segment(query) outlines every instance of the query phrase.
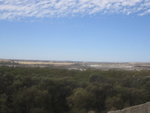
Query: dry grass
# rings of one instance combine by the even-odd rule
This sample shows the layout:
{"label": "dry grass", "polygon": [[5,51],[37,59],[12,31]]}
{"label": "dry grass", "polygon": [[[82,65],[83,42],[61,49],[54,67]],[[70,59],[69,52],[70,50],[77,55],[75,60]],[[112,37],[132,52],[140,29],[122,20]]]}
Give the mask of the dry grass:
{"label": "dry grass", "polygon": [[74,64],[75,63],[65,62],[45,62],[35,61],[37,62],[31,61],[16,61],[16,63],[30,65],[40,65],[44,64],[45,65],[51,65],[62,66],[66,66]]}

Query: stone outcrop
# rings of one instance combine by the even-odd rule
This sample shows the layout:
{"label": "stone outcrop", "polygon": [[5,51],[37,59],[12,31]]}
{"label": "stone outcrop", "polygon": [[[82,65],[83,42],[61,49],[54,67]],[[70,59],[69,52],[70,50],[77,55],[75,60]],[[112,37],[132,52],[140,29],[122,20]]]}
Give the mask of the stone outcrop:
{"label": "stone outcrop", "polygon": [[150,113],[150,102],[147,102],[147,103],[139,105],[138,105],[131,107],[120,110],[107,112],[110,113]]}

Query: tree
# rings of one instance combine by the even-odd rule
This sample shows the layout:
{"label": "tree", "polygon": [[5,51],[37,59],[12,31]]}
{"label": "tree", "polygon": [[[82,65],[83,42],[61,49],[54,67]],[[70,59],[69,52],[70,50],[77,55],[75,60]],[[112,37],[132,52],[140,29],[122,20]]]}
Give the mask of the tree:
{"label": "tree", "polygon": [[93,95],[84,89],[82,88],[78,88],[74,90],[72,94],[73,95],[71,95],[67,98],[69,106],[71,107],[71,113],[78,113],[76,112],[81,113],[85,113],[89,110],[90,110],[92,102],[92,99]]}

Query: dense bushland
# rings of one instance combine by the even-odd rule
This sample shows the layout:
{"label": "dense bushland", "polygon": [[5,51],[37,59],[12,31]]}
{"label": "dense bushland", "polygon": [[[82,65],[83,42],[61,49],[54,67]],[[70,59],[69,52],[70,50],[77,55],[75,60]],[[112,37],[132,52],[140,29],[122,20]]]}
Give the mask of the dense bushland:
{"label": "dense bushland", "polygon": [[0,67],[0,113],[88,113],[89,111],[93,111],[96,113],[104,113],[110,110],[120,109],[126,107],[150,101],[150,71],[118,71],[112,70],[106,71],[94,70],[80,71],[59,69],[39,68],[22,68],[16,67],[18,68],[8,67]]}

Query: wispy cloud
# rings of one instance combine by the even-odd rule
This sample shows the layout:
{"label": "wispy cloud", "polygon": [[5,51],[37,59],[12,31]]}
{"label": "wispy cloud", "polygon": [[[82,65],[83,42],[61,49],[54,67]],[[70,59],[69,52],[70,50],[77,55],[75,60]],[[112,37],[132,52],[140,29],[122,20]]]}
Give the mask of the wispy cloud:
{"label": "wispy cloud", "polygon": [[150,13],[150,0],[0,0],[0,19],[12,19],[17,18],[34,17],[38,18],[49,17],[57,17],[75,15],[81,14],[86,15],[90,15],[98,13],[117,13],[130,14],[134,14],[142,16]]}

